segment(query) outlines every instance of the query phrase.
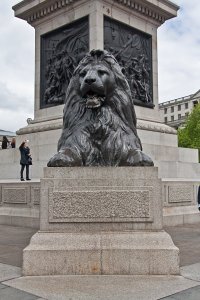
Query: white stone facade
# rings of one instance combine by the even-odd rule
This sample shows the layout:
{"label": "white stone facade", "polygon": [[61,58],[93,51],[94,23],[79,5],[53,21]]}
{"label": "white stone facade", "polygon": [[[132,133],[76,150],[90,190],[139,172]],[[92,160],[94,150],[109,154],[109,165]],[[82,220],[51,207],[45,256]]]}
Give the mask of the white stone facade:
{"label": "white stone facade", "polygon": [[187,117],[194,107],[199,103],[200,103],[200,90],[197,91],[197,92],[188,96],[183,97],[172,100],[167,101],[159,104],[159,108],[162,120],[164,123],[177,129],[178,128],[184,124],[187,118]]}

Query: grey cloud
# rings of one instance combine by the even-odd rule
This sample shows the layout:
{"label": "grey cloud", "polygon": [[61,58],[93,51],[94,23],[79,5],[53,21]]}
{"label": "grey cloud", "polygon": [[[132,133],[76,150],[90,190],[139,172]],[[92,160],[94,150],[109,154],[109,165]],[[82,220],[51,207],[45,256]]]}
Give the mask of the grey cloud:
{"label": "grey cloud", "polygon": [[33,116],[32,114],[28,114],[23,111],[11,111],[4,109],[0,109],[0,128],[5,130],[12,131],[14,132],[20,128],[27,126],[27,124],[26,119],[29,117],[33,118]]}
{"label": "grey cloud", "polygon": [[33,111],[33,98],[31,102],[30,99],[26,97],[17,95],[10,90],[5,83],[0,82],[0,107],[1,109],[5,109],[11,111],[23,111],[27,113],[32,113]]}
{"label": "grey cloud", "polygon": [[0,44],[1,42],[0,51],[0,128],[14,131],[26,125],[26,119],[31,116],[32,118],[34,101],[34,29],[24,21],[14,17],[14,12],[11,7],[18,2],[17,0],[0,0]]}
{"label": "grey cloud", "polygon": [[200,20],[199,16],[200,10],[200,0],[195,0],[191,1],[185,0],[177,0],[176,3],[182,7],[178,15],[178,17],[168,21],[159,29],[158,39],[159,77],[159,86],[160,102],[180,97],[194,93],[200,88],[199,81],[200,59],[200,43],[198,33],[200,29]]}

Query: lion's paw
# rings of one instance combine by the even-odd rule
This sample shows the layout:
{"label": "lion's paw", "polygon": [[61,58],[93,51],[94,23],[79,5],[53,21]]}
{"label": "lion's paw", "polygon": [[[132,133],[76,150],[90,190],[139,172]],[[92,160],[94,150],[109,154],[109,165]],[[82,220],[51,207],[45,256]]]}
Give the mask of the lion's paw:
{"label": "lion's paw", "polygon": [[82,166],[82,162],[81,159],[76,156],[72,151],[67,149],[67,150],[60,152],[59,152],[52,157],[47,164],[48,167],[69,167]]}
{"label": "lion's paw", "polygon": [[154,164],[151,158],[140,150],[136,149],[129,151],[128,157],[127,158],[123,165],[132,166],[154,166]]}

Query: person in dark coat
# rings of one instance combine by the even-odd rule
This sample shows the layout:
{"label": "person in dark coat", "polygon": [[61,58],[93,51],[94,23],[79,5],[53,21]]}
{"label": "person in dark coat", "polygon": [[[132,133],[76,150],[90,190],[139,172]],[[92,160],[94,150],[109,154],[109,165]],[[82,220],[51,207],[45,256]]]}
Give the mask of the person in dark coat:
{"label": "person in dark coat", "polygon": [[198,189],[198,194],[197,199],[199,212],[200,210],[200,185]]}
{"label": "person in dark coat", "polygon": [[19,148],[21,156],[20,162],[21,166],[21,171],[20,173],[21,177],[21,181],[24,181],[23,174],[23,172],[26,166],[26,180],[32,180],[29,177],[29,157],[31,157],[30,150],[30,149],[27,144],[25,140],[24,143],[23,141]]}
{"label": "person in dark coat", "polygon": [[9,142],[6,136],[3,136],[2,145],[2,149],[7,149]]}
{"label": "person in dark coat", "polygon": [[11,148],[15,148],[16,142],[15,138],[12,138],[11,143]]}

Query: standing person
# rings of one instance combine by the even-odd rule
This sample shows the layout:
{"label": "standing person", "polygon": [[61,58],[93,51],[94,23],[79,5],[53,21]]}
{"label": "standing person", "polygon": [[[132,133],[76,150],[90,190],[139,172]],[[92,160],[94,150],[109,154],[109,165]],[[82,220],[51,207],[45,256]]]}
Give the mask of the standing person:
{"label": "standing person", "polygon": [[21,181],[24,181],[23,174],[23,172],[26,166],[26,180],[32,180],[29,177],[29,158],[31,157],[30,150],[30,149],[27,144],[27,141],[23,141],[19,148],[21,156],[20,162],[21,166],[21,171],[20,173],[21,177]]}
{"label": "standing person", "polygon": [[15,146],[16,142],[14,136],[11,141],[11,147],[14,148],[15,148]]}
{"label": "standing person", "polygon": [[198,193],[197,198],[198,208],[200,212],[200,185],[198,188]]}
{"label": "standing person", "polygon": [[2,149],[7,149],[9,142],[6,136],[3,136],[2,145]]}

